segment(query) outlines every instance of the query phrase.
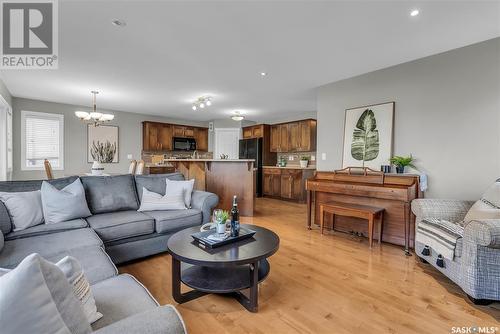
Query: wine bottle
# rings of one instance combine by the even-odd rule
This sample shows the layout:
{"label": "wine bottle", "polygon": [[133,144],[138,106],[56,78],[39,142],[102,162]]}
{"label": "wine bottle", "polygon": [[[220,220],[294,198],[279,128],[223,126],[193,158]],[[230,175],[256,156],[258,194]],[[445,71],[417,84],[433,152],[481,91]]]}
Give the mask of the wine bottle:
{"label": "wine bottle", "polygon": [[236,238],[239,234],[240,227],[239,220],[239,212],[237,202],[237,197],[236,194],[233,198],[233,203],[231,211],[231,236]]}

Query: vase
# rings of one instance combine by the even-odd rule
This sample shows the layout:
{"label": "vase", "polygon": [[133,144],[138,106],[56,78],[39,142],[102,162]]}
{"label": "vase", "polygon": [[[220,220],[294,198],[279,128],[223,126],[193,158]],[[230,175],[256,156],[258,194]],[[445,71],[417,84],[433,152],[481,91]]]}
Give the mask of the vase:
{"label": "vase", "polygon": [[218,223],[220,222],[216,223],[216,230],[218,234],[224,234],[226,231],[226,224],[224,223]]}
{"label": "vase", "polygon": [[405,170],[405,167],[403,166],[396,166],[396,172],[399,174],[403,174]]}
{"label": "vase", "polygon": [[308,165],[308,160],[300,160],[299,163],[300,163],[300,167],[302,168],[306,168]]}
{"label": "vase", "polygon": [[96,161],[94,161],[92,166],[91,169],[91,174],[94,176],[100,176],[102,175],[104,171],[104,167],[100,162]]}

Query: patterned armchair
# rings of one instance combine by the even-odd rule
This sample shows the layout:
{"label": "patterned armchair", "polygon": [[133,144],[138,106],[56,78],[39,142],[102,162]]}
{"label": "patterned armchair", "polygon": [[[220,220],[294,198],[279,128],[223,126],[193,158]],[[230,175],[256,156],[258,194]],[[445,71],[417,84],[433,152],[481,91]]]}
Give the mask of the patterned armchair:
{"label": "patterned armchair", "polygon": [[[462,288],[475,304],[487,304],[492,301],[500,301],[500,220],[485,220],[481,221],[472,221],[464,226],[463,237],[457,240],[453,260],[447,259],[441,260],[441,267],[438,263],[438,253],[431,251],[424,251],[425,245],[419,242],[415,242],[415,252],[424,262],[428,262]],[[416,217],[416,228],[425,219],[442,219],[457,224],[461,224],[467,212],[474,202],[453,200],[417,199],[412,202],[412,210]]]}

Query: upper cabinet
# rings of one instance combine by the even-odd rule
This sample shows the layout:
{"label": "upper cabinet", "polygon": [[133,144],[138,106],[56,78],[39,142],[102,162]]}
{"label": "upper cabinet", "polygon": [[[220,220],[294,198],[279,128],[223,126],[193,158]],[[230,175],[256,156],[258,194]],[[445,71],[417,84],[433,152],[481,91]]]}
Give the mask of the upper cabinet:
{"label": "upper cabinet", "polygon": [[243,135],[243,139],[258,138],[262,138],[264,137],[264,133],[265,125],[263,124],[259,124],[261,125],[257,125],[245,127],[242,128]]}
{"label": "upper cabinet", "polygon": [[271,139],[270,148],[272,152],[308,152],[316,150],[316,120],[310,119],[304,120],[280,124],[271,125]]}
{"label": "upper cabinet", "polygon": [[195,138],[197,142],[197,149],[201,151],[208,151],[208,129],[206,128],[169,124],[167,123],[151,122],[147,121],[142,123],[143,125],[143,151],[172,151],[172,138],[176,137]]}
{"label": "upper cabinet", "polygon": [[194,127],[185,126],[179,125],[173,125],[173,137],[192,138],[194,137]]}
{"label": "upper cabinet", "polygon": [[208,151],[208,128],[194,128],[194,137],[196,141],[197,146],[197,150],[204,151]]}

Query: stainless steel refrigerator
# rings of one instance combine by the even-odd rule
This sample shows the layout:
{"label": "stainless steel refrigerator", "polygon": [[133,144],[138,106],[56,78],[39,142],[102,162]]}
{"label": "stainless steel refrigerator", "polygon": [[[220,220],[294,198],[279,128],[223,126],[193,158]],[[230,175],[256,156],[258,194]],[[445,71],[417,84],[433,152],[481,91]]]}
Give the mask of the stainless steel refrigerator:
{"label": "stainless steel refrigerator", "polygon": [[263,147],[263,142],[262,138],[256,138],[252,139],[241,139],[239,142],[239,159],[255,159],[254,169],[256,184],[255,188],[257,197],[262,197],[262,185]]}

